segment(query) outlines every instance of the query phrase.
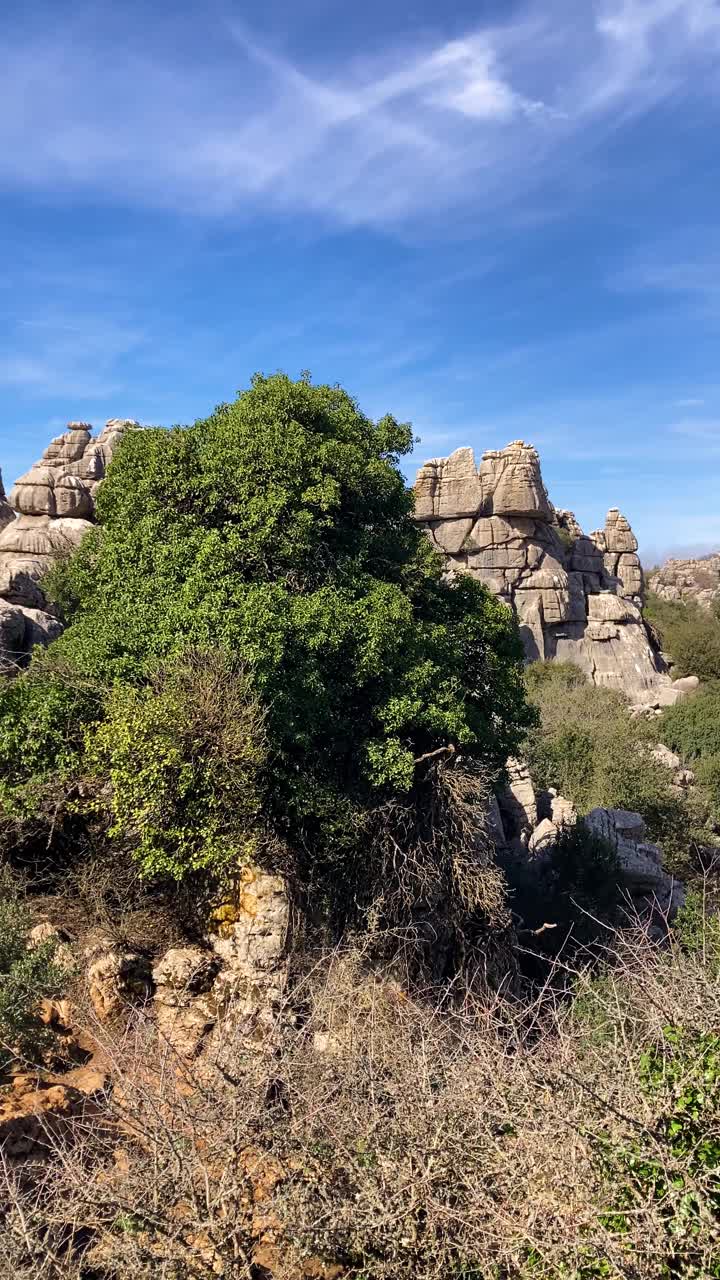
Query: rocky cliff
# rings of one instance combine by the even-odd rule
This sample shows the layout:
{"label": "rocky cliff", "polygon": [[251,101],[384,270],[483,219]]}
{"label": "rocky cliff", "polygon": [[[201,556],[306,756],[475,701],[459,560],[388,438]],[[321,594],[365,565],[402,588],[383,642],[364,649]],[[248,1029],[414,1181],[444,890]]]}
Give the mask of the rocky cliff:
{"label": "rocky cliff", "polygon": [[501,450],[485,452],[478,468],[471,448],[459,448],[450,457],[428,461],[419,470],[415,484],[416,518],[446,557],[451,572],[470,572],[501,598],[517,615],[528,660],[551,659],[576,663],[597,684],[622,690],[634,704],[670,706],[683,692],[674,686],[649,638],[641,613],[644,585],[636,540],[627,519],[616,509],[609,510],[603,529],[584,535],[572,512],[554,509],[545,490],[537,450],[518,440]]}
{"label": "rocky cliff", "polygon": [[96,438],[91,438],[91,429],[86,423],[70,422],[67,431],[52,441],[36,464],[16,481],[7,499],[0,484],[0,670],[12,670],[23,664],[34,644],[48,642],[60,631],[60,625],[43,593],[41,581],[50,566],[59,557],[74,550],[94,520],[94,498],[116,446],[125,432],[139,424],[129,420],[111,419]]}
{"label": "rocky cliff", "polygon": [[693,602],[704,608],[709,609],[715,604],[720,602],[720,552],[697,559],[669,559],[656,574],[652,575],[651,588],[658,596],[668,601]]}

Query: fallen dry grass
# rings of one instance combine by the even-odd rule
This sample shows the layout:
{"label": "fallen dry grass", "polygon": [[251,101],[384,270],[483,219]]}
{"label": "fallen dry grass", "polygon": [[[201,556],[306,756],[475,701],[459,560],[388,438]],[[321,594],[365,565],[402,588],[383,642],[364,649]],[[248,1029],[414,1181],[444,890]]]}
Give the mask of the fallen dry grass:
{"label": "fallen dry grass", "polygon": [[[697,1082],[697,1044],[710,1044],[720,1025],[720,986],[709,955],[655,946],[640,934],[614,937],[601,978],[588,969],[562,975],[575,994],[556,996],[558,971],[530,1003],[475,995],[456,986],[431,1000],[371,970],[362,951],[337,951],[309,966],[284,1017],[281,1047],[250,1050],[233,1036],[231,1012],[224,1036],[215,1034],[216,1055],[190,1067],[180,1062],[141,1014],[120,1033],[97,1028],[113,1082],[100,1111],[74,1117],[71,1134],[51,1134],[44,1159],[22,1165],[0,1158],[0,1186],[6,1209],[0,1275],[22,1280],[207,1280],[213,1276],[282,1280],[342,1276],[363,1280],[585,1280],[601,1276],[647,1280],[718,1275],[720,1240],[716,1216],[720,1160],[701,1162],[696,1148],[675,1155],[665,1119]],[[719,1086],[707,1076],[700,1105],[703,1143],[720,1152]],[[678,1058],[667,1028],[677,1029],[685,1057]],[[628,1170],[655,1169],[649,1183]],[[648,1060],[660,1065],[648,1085]]]}

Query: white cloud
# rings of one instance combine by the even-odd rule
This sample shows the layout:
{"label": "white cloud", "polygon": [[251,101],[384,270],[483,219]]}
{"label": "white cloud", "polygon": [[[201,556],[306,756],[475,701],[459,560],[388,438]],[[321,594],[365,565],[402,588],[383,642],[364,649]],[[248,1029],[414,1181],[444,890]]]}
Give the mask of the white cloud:
{"label": "white cloud", "polygon": [[440,83],[424,99],[432,106],[446,107],[474,120],[507,121],[519,112],[528,113],[543,109],[543,104],[530,102],[512,88],[499,69],[495,51],[489,38],[478,37],[469,40],[452,42],[442,47],[429,61],[428,70],[435,73],[432,78]]}
{"label": "white cloud", "polygon": [[236,21],[224,25],[196,11],[193,27],[173,26],[174,16],[149,19],[141,30],[119,9],[107,31],[98,23],[64,23],[38,34],[8,33],[0,82],[0,184],[165,208],[196,215],[227,214],[262,208],[318,213],[345,223],[392,224],[439,214],[466,203],[476,207],[507,202],[561,173],[629,114],[645,109],[682,84],[691,92],[703,86],[718,49],[720,10],[715,0],[553,0],[527,0],[519,16],[509,23],[472,29],[459,38],[395,47],[374,63],[329,42],[323,66],[317,55],[312,68],[263,46]]}
{"label": "white cloud", "polygon": [[650,40],[670,24],[679,22],[690,37],[700,39],[720,32],[720,8],[715,0],[608,0],[600,8],[597,24],[598,30],[621,43],[635,45],[647,53]]}

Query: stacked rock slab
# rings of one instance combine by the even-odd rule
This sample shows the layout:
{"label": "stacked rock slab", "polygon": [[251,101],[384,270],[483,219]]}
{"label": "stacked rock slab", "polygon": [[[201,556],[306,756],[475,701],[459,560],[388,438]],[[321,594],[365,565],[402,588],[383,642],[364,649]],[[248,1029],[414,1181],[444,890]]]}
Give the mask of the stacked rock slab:
{"label": "stacked rock slab", "polygon": [[420,469],[415,485],[415,516],[445,556],[452,571],[470,572],[512,608],[517,616],[528,660],[554,659],[576,663],[597,684],[622,690],[634,704],[668,705],[679,697],[652,646],[641,616],[643,577],[635,538],[627,520],[616,508],[609,511],[604,530],[585,536],[571,512],[554,510],[545,490],[536,449],[517,440],[501,450],[485,452],[478,470],[472,449],[460,448],[447,458],[429,461]]}
{"label": "stacked rock slab", "polygon": [[707,610],[720,601],[720,552],[709,556],[697,559],[669,559],[652,578],[652,591],[664,600],[679,602],[692,602]]}
{"label": "stacked rock slab", "polygon": [[3,491],[0,509],[0,670],[11,671],[22,665],[34,645],[48,642],[59,633],[61,626],[48,604],[41,586],[43,576],[58,557],[75,549],[88,529],[92,527],[95,494],[116,446],[126,431],[137,424],[128,420],[109,420],[99,437],[92,439],[89,424],[71,421],[66,432],[52,441],[38,462],[16,482],[7,501]]}

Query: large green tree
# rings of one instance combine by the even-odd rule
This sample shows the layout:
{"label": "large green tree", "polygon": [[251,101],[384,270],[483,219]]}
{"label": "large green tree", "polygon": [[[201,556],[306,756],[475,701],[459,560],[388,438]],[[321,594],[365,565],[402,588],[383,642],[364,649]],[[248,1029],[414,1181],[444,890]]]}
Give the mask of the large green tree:
{"label": "large green tree", "polygon": [[[428,767],[427,755],[446,747],[496,771],[517,746],[530,718],[523,691],[521,644],[510,612],[469,576],[451,577],[412,517],[413,503],[398,462],[412,447],[411,429],[390,417],[372,423],[344,390],[278,375],[254,378],[251,388],[189,428],[139,430],[126,436],[98,494],[98,525],[70,560],[54,569],[50,585],[68,626],[44,661],[109,691],[103,709],[87,715],[104,721],[103,750],[111,755],[114,741],[132,745],[133,733],[107,732],[107,722],[136,700],[118,696],[118,688],[136,688],[141,699],[153,696],[159,668],[189,652],[226,651],[262,713],[266,760],[260,809],[272,829],[311,860],[340,858],[353,838],[357,815],[395,795],[409,796]],[[122,767],[133,770],[131,754]],[[142,713],[143,735],[150,720]]]}

